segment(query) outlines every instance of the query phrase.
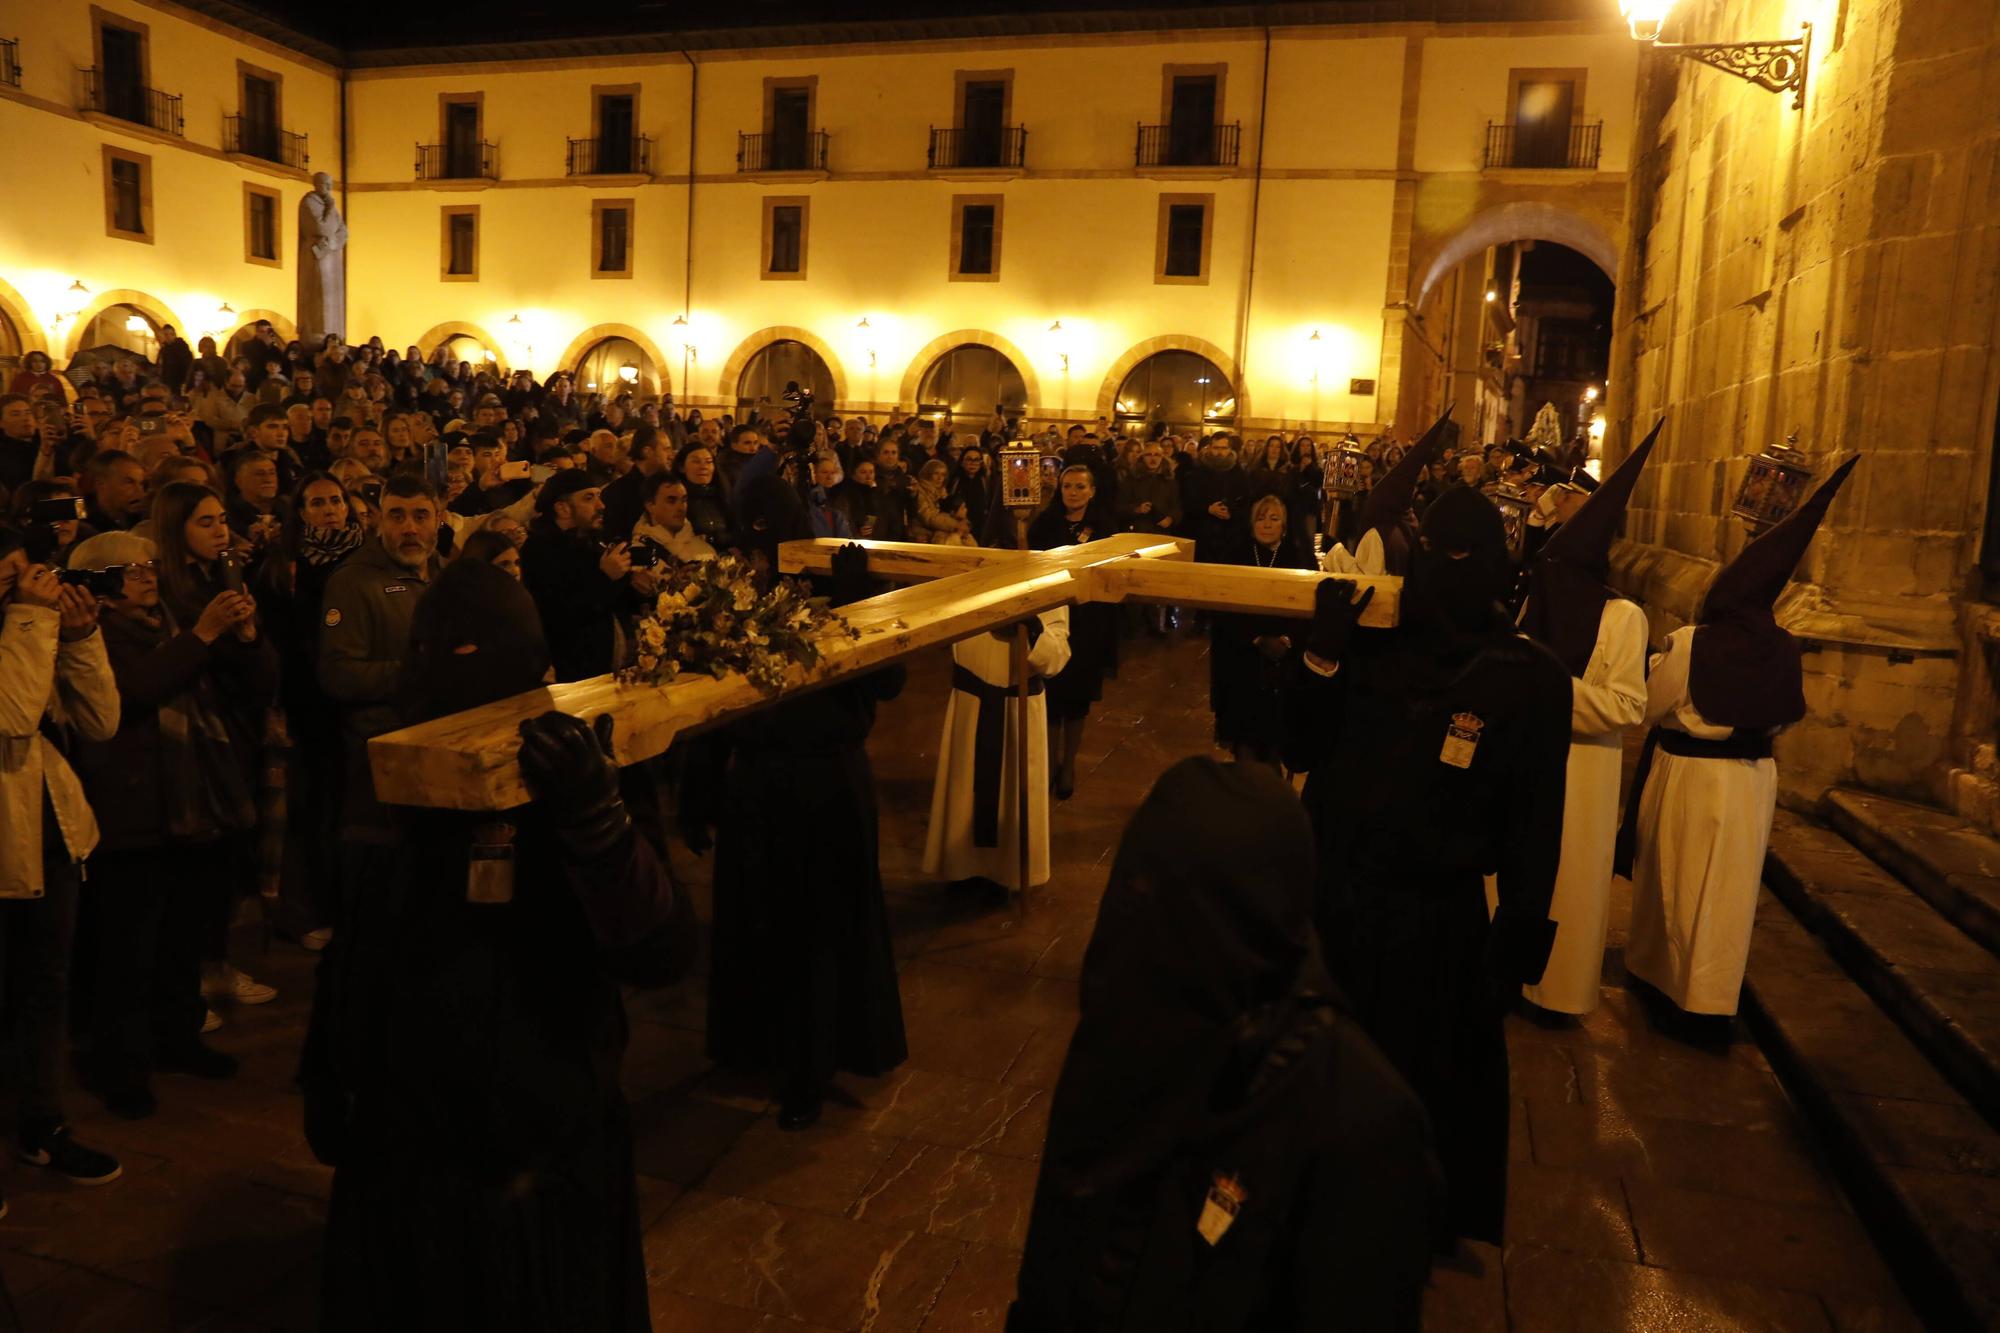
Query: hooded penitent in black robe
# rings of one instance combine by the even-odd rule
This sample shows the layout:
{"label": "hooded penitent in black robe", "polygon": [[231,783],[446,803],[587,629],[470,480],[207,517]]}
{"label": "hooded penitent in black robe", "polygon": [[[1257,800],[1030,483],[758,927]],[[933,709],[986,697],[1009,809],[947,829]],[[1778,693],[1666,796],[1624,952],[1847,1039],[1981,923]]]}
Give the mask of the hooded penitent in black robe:
{"label": "hooded penitent in black robe", "polygon": [[[496,815],[408,809],[394,874],[348,903],[322,958],[300,1079],[314,1154],[334,1167],[321,1291],[325,1330],[645,1330],[650,1327],[629,1125],[618,1074],[628,1032],[619,987],[667,985],[692,961],[695,920],[650,847],[630,830],[583,859],[565,842],[565,825],[539,801]],[[480,561],[453,563],[424,596],[413,625],[410,713],[413,720],[533,689],[547,662],[533,605],[512,578]],[[515,830],[512,901],[468,902],[469,851],[499,819]]]}
{"label": "hooded penitent in black robe", "polygon": [[[1497,605],[1512,577],[1498,512],[1478,491],[1456,487],[1430,506],[1403,590],[1399,628],[1361,632],[1332,677],[1320,677],[1302,660],[1288,695],[1288,766],[1310,772],[1304,793],[1320,849],[1319,923],[1330,969],[1365,1028],[1422,1098],[1431,1116],[1448,1189],[1450,1229],[1457,1235],[1499,1242],[1504,1214],[1509,1110],[1503,1007],[1520,984],[1539,980],[1554,936],[1548,913],[1560,852],[1570,705],[1569,677],[1549,652],[1514,632]],[[1482,876],[1497,874],[1500,908],[1490,925]]]}
{"label": "hooded penitent in black robe", "polygon": [[1665,423],[1663,418],[1591,495],[1569,521],[1552,530],[1540,529],[1546,534],[1528,568],[1525,582],[1527,593],[1519,623],[1521,630],[1550,650],[1573,677],[1582,678],[1597,643],[1605,603],[1612,598],[1609,555],[1632,492]]}
{"label": "hooded penitent in black robe", "polygon": [[[1056,1090],[1009,1333],[1269,1333],[1314,1328],[1416,1330],[1440,1198],[1424,1115],[1410,1090],[1361,1031],[1323,971],[1312,927],[1313,852],[1310,828],[1288,787],[1269,770],[1191,757],[1163,775],[1124,832],[1083,968],[1080,1018]],[[1217,1176],[1233,1178],[1244,1195],[1240,1212],[1212,1244],[1196,1229]]]}
{"label": "hooded penitent in black robe", "polygon": [[[785,702],[740,720],[712,737],[705,759],[717,774],[718,806],[699,815],[717,826],[707,1044],[709,1057],[731,1067],[771,1071],[787,1096],[818,1097],[836,1070],[874,1076],[902,1064],[907,1050],[878,853],[878,818],[874,782],[865,747],[878,704],[899,694],[906,675],[898,666]],[[742,501],[744,547],[774,557],[778,541],[810,535],[795,489],[773,475],[753,482]]]}
{"label": "hooded penitent in black robe", "polygon": [[1383,549],[1383,573],[1400,576],[1406,573],[1415,542],[1415,529],[1409,516],[1423,469],[1439,458],[1449,432],[1451,409],[1449,405],[1443,415],[1370,489],[1355,522],[1356,556],[1361,542],[1371,530],[1377,533]]}

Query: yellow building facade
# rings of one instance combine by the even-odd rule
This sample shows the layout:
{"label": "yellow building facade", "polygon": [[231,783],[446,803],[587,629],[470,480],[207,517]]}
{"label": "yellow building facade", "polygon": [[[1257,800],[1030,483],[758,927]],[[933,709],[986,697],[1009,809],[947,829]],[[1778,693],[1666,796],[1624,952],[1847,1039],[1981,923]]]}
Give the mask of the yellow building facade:
{"label": "yellow building facade", "polygon": [[[313,171],[329,171],[349,227],[346,332],[547,372],[582,365],[606,337],[634,347],[642,386],[725,409],[748,399],[765,348],[797,344],[817,355],[841,410],[911,409],[944,392],[930,372],[956,346],[992,347],[1014,371],[1031,420],[1144,414],[1127,378],[1158,351],[1196,352],[1217,372],[1203,413],[1246,429],[1405,427],[1433,404],[1413,364],[1426,356],[1423,305],[1442,277],[1504,239],[1558,239],[1617,264],[1637,51],[1618,22],[1351,25],[1051,34],[706,49],[337,68],[168,4],[112,1],[17,11],[19,87],[0,85],[0,168],[32,184],[0,218],[0,306],[19,345],[47,347],[61,363],[100,311],[125,302],[190,334],[231,332],[254,315],[292,326],[297,205]],[[147,85],[182,97],[182,135],[91,112],[79,71],[104,63],[104,23],[143,27]],[[229,153],[227,116],[242,113],[245,68],[281,75],[283,130],[305,135],[311,159],[302,169]],[[151,235],[137,240],[112,224],[107,149],[145,156]],[[1536,87],[1562,90],[1555,158],[1512,138]],[[276,190],[282,237],[276,264],[250,256],[248,190]],[[999,155],[962,150],[981,113],[1002,125]],[[1199,143],[1183,134],[1189,113],[1210,125]]]}

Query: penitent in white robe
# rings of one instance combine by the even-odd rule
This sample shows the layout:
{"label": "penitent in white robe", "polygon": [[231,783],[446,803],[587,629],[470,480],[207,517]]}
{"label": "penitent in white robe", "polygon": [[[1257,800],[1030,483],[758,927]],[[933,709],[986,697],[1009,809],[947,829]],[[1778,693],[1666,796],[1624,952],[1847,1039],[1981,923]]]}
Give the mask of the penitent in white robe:
{"label": "penitent in white robe", "polygon": [[[1627,970],[1656,988],[1689,1014],[1735,1014],[1748,956],[1778,785],[1773,759],[1721,759],[1674,756],[1658,750],[1641,800],[1634,877],[1633,919],[1626,954]],[[1708,740],[1727,739],[1733,732],[1705,721],[1687,693],[1694,627],[1684,628],[1670,635],[1666,651],[1653,659],[1646,720]]]}
{"label": "penitent in white robe", "polygon": [[[924,858],[924,872],[952,881],[979,876],[1018,890],[1018,699],[1010,697],[1006,704],[1004,757],[1001,765],[998,840],[994,848],[975,845],[974,764],[979,700],[953,689],[944,720]],[[1029,884],[1042,884],[1050,877],[1049,826],[1049,773],[1045,696],[1037,692],[1028,701],[1028,792]],[[1012,641],[983,633],[952,646],[953,661],[991,685],[1010,687]],[[1058,674],[1070,660],[1068,607],[1041,614],[1042,632],[1029,652],[1029,671],[1044,678]]]}
{"label": "penitent in white robe", "polygon": [[1641,722],[1647,705],[1646,647],[1647,625],[1643,611],[1632,602],[1610,597],[1603,606],[1595,644],[1582,677],[1572,680],[1572,739],[1568,757],[1561,854],[1550,914],[1559,926],[1542,982],[1522,988],[1526,998],[1544,1009],[1576,1015],[1588,1013],[1599,1003],[1615,845],[1621,814],[1619,799],[1624,730]]}

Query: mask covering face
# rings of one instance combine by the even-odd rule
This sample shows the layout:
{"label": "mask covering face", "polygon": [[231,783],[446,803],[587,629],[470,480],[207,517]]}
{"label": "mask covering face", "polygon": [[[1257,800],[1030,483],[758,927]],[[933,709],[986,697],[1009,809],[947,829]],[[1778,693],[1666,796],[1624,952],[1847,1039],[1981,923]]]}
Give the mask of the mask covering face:
{"label": "mask covering face", "polygon": [[1506,589],[1510,572],[1501,518],[1491,502],[1471,488],[1457,488],[1442,495],[1427,511],[1421,529],[1423,541],[1413,554],[1403,590],[1401,620],[1406,627],[1424,636],[1453,640],[1481,637],[1506,622],[1498,603]]}

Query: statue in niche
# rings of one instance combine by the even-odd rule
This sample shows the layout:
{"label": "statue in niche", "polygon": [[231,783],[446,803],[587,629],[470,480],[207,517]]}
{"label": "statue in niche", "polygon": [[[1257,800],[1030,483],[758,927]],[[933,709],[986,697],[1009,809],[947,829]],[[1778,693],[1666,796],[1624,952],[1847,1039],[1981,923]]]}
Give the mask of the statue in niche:
{"label": "statue in niche", "polygon": [[348,241],[348,230],[332,195],[332,177],[324,172],[314,175],[314,188],[301,201],[299,214],[297,326],[299,339],[307,348],[317,348],[327,333],[344,334],[345,306],[343,251]]}

